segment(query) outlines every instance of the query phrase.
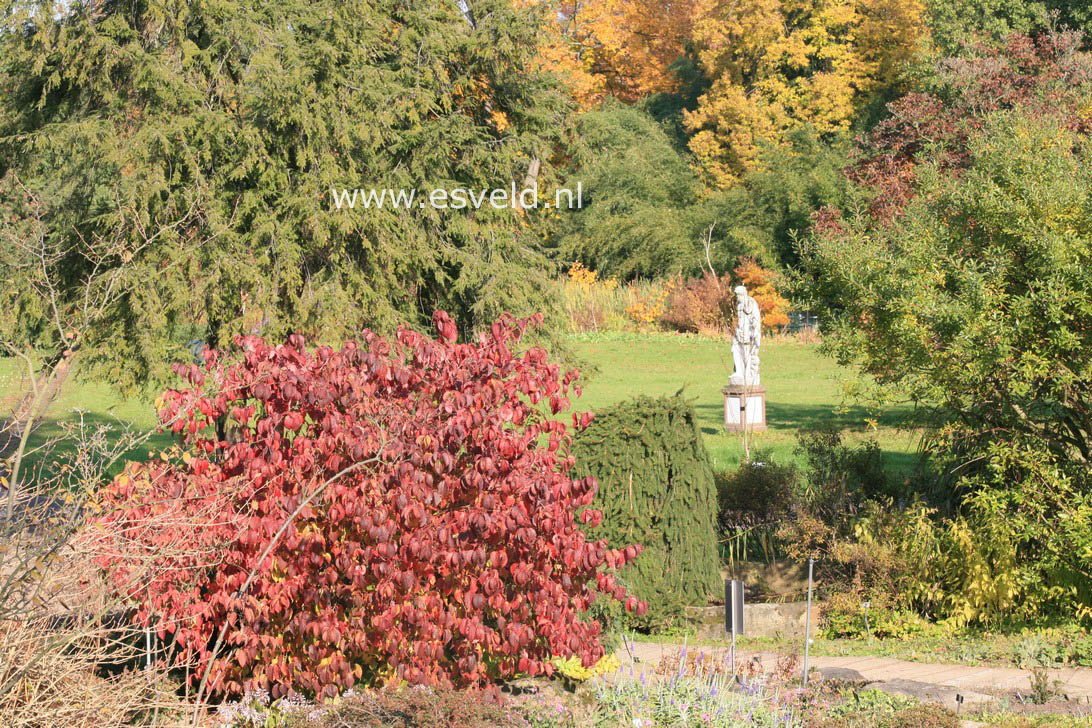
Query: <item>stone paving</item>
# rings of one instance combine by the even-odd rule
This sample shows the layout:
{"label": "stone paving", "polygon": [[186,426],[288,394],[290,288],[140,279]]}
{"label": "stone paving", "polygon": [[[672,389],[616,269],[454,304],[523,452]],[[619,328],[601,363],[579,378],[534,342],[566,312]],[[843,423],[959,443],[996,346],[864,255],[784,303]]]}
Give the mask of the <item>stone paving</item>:
{"label": "stone paving", "polygon": [[[1022,669],[914,662],[885,657],[839,656],[810,656],[809,666],[838,677],[852,677],[854,672],[867,682],[911,681],[956,688],[966,691],[994,692],[1014,690],[1024,692],[1030,692],[1031,671]],[[1049,670],[1051,686],[1058,680],[1058,692],[1080,703],[1092,703],[1092,668],[1073,667]],[[682,644],[632,643],[633,657],[638,664],[657,664],[663,655],[678,650]],[[737,662],[757,656],[769,670],[776,664],[778,657],[776,653],[746,652],[737,651]],[[624,664],[630,664],[630,653],[623,647],[617,654]],[[689,649],[723,654],[724,648],[712,648],[690,647]]]}

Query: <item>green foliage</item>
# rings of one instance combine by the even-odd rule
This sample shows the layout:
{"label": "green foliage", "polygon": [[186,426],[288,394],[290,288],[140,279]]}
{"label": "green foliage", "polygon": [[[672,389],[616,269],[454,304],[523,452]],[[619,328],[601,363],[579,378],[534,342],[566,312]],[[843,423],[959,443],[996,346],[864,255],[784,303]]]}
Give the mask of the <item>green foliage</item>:
{"label": "green foliage", "polygon": [[936,50],[945,55],[959,55],[965,44],[980,40],[997,42],[1012,33],[1036,34],[1052,26],[1061,29],[1079,30],[1087,33],[1092,30],[1092,8],[1086,3],[1067,0],[926,0],[926,12],[932,40]]}
{"label": "green foliage", "polygon": [[888,490],[888,476],[884,468],[881,452],[875,440],[869,439],[854,445],[844,444],[842,432],[833,426],[826,426],[798,432],[798,453],[804,457],[806,464],[803,474],[805,486],[804,498],[812,511],[831,520],[847,512],[847,503],[884,493]]}
{"label": "green foliage", "polygon": [[859,638],[869,636],[881,639],[904,639],[920,633],[924,629],[925,621],[912,611],[884,609],[870,610],[862,609],[853,611],[832,611],[825,613],[825,629],[827,636],[832,638],[847,637]]}
{"label": "green foliage", "polygon": [[878,690],[869,689],[855,692],[843,702],[829,710],[826,716],[807,722],[808,728],[957,728],[961,723],[956,715],[936,704],[921,704],[909,697],[889,694]]}
{"label": "green foliage", "polygon": [[800,475],[795,466],[768,462],[765,455],[757,455],[754,459],[741,465],[735,472],[716,474],[720,521],[723,528],[738,528],[753,525],[775,523],[789,515],[798,498]]}
{"label": "green foliage", "polygon": [[[502,0],[475,1],[472,24],[456,2],[249,2],[233,0],[124,2],[0,3],[0,177],[15,175],[46,203],[44,224],[61,255],[47,264],[61,285],[60,310],[79,306],[85,286],[112,286],[117,296],[84,339],[89,372],[129,387],[167,377],[166,363],[185,354],[184,343],[196,334],[221,347],[239,333],[280,337],[295,329],[332,343],[367,325],[385,331],[406,320],[423,327],[434,309],[448,308],[466,331],[479,331],[503,311],[523,313],[552,308],[544,261],[528,242],[524,217],[510,209],[455,210],[334,208],[332,188],[489,188],[521,184],[533,158],[547,159],[563,121],[566,106],[549,76],[533,70],[539,31],[527,13]],[[40,289],[21,284],[6,261],[0,309],[16,314],[0,335],[23,334],[48,350],[64,348],[48,325],[53,314]],[[1,203],[3,218],[18,212]]]}
{"label": "green foliage", "polygon": [[556,253],[565,262],[580,262],[604,276],[626,279],[655,277],[697,264],[685,215],[680,213],[695,202],[697,181],[686,160],[673,146],[661,126],[641,110],[616,105],[609,105],[579,117],[574,132],[574,146],[568,185],[582,184],[584,208],[563,212]]}
{"label": "green foliage", "polygon": [[843,205],[848,199],[850,186],[842,172],[847,163],[847,137],[842,135],[825,144],[810,127],[791,132],[785,146],[771,146],[762,151],[761,164],[735,187],[702,196],[687,153],[679,151],[666,130],[642,109],[609,105],[581,116],[576,124],[571,162],[566,174],[570,188],[578,181],[583,185],[584,209],[562,212],[555,246],[562,261],[579,262],[605,276],[626,280],[680,274],[686,276],[704,275],[710,263],[719,275],[733,270],[742,258],[752,258],[767,267],[796,264],[795,239],[810,227],[812,213],[826,205]]}
{"label": "green foliage", "polygon": [[848,135],[836,135],[828,142],[821,141],[813,128],[805,127],[789,133],[785,144],[765,148],[755,169],[744,176],[739,185],[709,195],[694,209],[692,226],[697,237],[714,223],[712,253],[716,272],[725,272],[735,266],[733,255],[747,254],[765,265],[795,266],[798,262],[795,241],[809,230],[814,212],[828,205],[841,207],[850,200],[851,190],[843,171],[848,163]]}
{"label": "green foliage", "polygon": [[603,523],[592,531],[594,538],[607,538],[610,545],[641,543],[645,549],[633,563],[620,572],[619,581],[650,606],[647,617],[631,624],[642,627],[673,620],[687,604],[702,604],[720,589],[715,527],[717,502],[713,475],[692,406],[680,396],[654,398],[641,396],[598,412],[590,427],[574,436],[573,451],[579,474],[596,476],[600,487],[592,507],[603,510]]}
{"label": "green foliage", "polygon": [[1045,17],[1045,5],[1042,1],[1014,0],[927,0],[926,11],[932,40],[938,51],[946,55],[959,54],[964,43],[978,39],[997,41],[1014,32],[1029,33],[1040,27]]}
{"label": "green foliage", "polygon": [[969,136],[962,170],[927,162],[918,172],[917,193],[903,213],[886,224],[858,214],[841,223],[841,232],[810,237],[805,254],[813,298],[825,322],[825,347],[843,363],[855,363],[898,396],[934,409],[945,422],[929,441],[943,468],[958,475],[965,520],[955,519],[946,530],[947,548],[962,570],[948,593],[955,600],[945,608],[953,617],[969,620],[1056,610],[1088,617],[1092,585],[1092,313],[1092,140],[1048,115],[1018,108],[975,120],[982,128]]}

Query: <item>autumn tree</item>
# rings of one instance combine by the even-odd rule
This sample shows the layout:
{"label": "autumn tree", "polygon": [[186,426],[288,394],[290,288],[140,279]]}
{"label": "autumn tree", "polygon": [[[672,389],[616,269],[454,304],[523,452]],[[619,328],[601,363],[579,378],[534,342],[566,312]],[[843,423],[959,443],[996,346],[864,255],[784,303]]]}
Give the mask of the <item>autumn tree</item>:
{"label": "autumn tree", "polygon": [[517,0],[518,4],[541,9],[546,40],[540,51],[539,66],[555,71],[580,105],[587,108],[599,103],[608,96],[632,102],[652,93],[675,91],[678,81],[671,67],[685,52],[690,37],[695,0],[673,0],[669,2],[650,0]]}
{"label": "autumn tree", "polygon": [[725,188],[735,183],[756,161],[764,144],[782,142],[788,132],[807,123],[822,135],[846,130],[863,103],[875,92],[893,83],[902,65],[913,55],[924,32],[920,0],[749,0],[738,2],[699,0],[695,13],[693,36],[701,66],[713,84],[694,110],[686,115],[686,125],[694,133],[689,145],[710,184]]}

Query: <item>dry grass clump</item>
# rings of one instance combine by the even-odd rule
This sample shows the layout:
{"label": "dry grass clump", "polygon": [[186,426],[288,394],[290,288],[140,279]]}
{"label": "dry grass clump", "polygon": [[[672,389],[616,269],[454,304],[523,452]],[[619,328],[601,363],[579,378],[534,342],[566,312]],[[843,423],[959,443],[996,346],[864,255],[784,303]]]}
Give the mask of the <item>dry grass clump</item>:
{"label": "dry grass clump", "polygon": [[7,728],[107,728],[137,725],[181,726],[189,715],[160,669],[143,669],[143,632],[131,625],[124,605],[108,596],[92,557],[79,536],[86,508],[85,499],[71,496],[72,491],[58,488],[51,493],[27,489],[14,503],[10,516],[0,512],[0,726]]}
{"label": "dry grass clump", "polygon": [[50,624],[48,620],[41,619],[30,622],[5,622],[0,625],[0,724],[8,728],[56,728],[64,726],[110,727],[152,723],[161,713],[161,725],[168,724],[171,700],[163,693],[161,676],[158,672],[129,669],[112,676],[103,676],[97,669],[102,664],[118,660],[122,651],[115,635],[107,635],[102,628]]}
{"label": "dry grass clump", "polygon": [[479,693],[453,690],[435,690],[424,688],[408,688],[400,690],[376,690],[363,692],[343,701],[324,715],[320,725],[324,728],[447,728],[451,726],[461,726],[465,728],[526,728],[529,724],[520,714]]}

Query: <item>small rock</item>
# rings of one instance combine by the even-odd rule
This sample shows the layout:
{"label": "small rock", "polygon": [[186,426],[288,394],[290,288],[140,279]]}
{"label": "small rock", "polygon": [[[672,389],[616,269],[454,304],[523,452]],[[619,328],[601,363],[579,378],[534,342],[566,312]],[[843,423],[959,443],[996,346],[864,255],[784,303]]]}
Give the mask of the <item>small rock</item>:
{"label": "small rock", "polygon": [[[904,679],[894,679],[870,684],[868,688],[878,690],[891,694],[897,694],[912,697],[922,702],[938,703],[944,707],[955,712],[965,711],[974,706],[988,703],[994,700],[993,696],[960,689],[954,687]],[[958,698],[962,696],[962,705]]]}
{"label": "small rock", "polygon": [[817,668],[824,680],[834,680],[848,682],[865,682],[867,681],[861,673],[854,669],[837,667],[824,667]]}

